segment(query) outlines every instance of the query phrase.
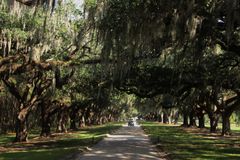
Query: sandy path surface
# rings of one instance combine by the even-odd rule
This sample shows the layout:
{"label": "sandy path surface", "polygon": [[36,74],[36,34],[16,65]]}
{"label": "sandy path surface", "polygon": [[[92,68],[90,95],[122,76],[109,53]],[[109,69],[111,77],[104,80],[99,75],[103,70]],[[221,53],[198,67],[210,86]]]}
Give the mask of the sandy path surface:
{"label": "sandy path surface", "polygon": [[137,126],[133,127],[123,126],[123,127],[116,131],[114,134],[110,135],[93,147],[92,150],[87,153],[83,155],[78,155],[73,159],[76,160],[164,160],[164,158],[160,158],[160,153],[156,152],[156,148],[154,148],[151,144],[148,138],[144,133],[141,127]]}

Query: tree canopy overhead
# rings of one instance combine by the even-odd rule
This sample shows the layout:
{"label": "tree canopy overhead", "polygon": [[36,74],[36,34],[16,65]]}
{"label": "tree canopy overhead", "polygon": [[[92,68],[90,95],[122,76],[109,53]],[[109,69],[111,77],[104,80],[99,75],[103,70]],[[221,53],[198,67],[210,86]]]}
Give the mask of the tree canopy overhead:
{"label": "tree canopy overhead", "polygon": [[[98,31],[103,42],[105,42],[103,52],[107,52],[106,54],[110,54],[109,52],[114,52],[114,48],[127,50],[133,54],[140,54],[145,51],[149,54],[154,52],[158,54],[163,50],[169,47],[183,47],[185,43],[192,43],[197,42],[201,46],[203,42],[201,42],[203,38],[214,38],[214,32],[219,32],[220,29],[225,29],[226,38],[230,40],[232,35],[239,24],[239,1],[235,0],[227,1],[218,1],[220,0],[212,1],[172,1],[170,2],[166,0],[140,0],[128,1],[113,0],[109,1],[96,1],[95,11],[91,8],[92,13],[89,14],[89,19],[94,20]],[[228,43],[233,43],[228,40]],[[122,52],[120,49],[118,52]]]}
{"label": "tree canopy overhead", "polygon": [[239,54],[240,50],[239,46],[240,24],[240,0],[232,0],[226,1],[222,0],[200,1],[189,0],[183,1],[151,0],[134,0],[129,1],[113,0],[106,1],[96,1],[95,5],[88,6],[88,20],[95,24],[92,31],[97,34],[99,42],[102,46],[101,56],[106,62],[114,60],[113,71],[116,77],[115,85],[120,89],[130,93],[134,93],[141,97],[152,97],[163,94],[171,94],[183,102],[187,99],[194,97],[192,102],[192,100],[186,102],[203,110],[209,114],[213,126],[218,119],[218,115],[222,113],[223,125],[223,134],[227,132],[226,119],[238,107],[239,86],[238,82],[239,68]]}
{"label": "tree canopy overhead", "polygon": [[[211,57],[218,54],[221,60],[219,53],[223,57],[234,54],[238,54],[239,48],[239,26],[240,22],[239,15],[239,0],[223,1],[216,0],[210,1],[186,1],[148,0],[139,0],[129,1],[111,0],[109,1],[96,1],[95,5],[88,6],[89,12],[88,19],[94,23],[93,32],[97,32],[98,39],[102,42],[102,57],[105,59],[115,59],[117,65],[116,68],[125,71],[136,65],[136,63],[145,63],[149,60],[154,62],[157,66],[168,67],[179,70],[188,64],[199,68],[207,68],[201,64],[205,61],[206,56]],[[157,62],[153,60],[158,59]]]}
{"label": "tree canopy overhead", "polygon": [[[42,114],[38,120],[42,122],[42,135],[50,135],[50,121],[52,117],[58,119],[57,127],[59,132],[65,130],[66,117],[70,116],[72,128],[76,128],[76,120],[81,124],[89,124],[100,123],[117,119],[127,110],[124,105],[132,106],[132,101],[136,100],[136,104],[145,103],[156,104],[155,112],[159,112],[159,104],[164,108],[177,107],[185,115],[190,116],[192,120],[196,116],[208,115],[211,121],[211,128],[214,132],[214,127],[221,114],[223,122],[223,134],[227,133],[230,128],[228,123],[230,115],[239,108],[240,96],[239,76],[240,32],[240,0],[153,0],[85,0],[83,9],[79,9],[73,1],[51,0],[5,0],[0,2],[0,76],[1,80],[0,87],[0,92],[4,97],[2,102],[7,103],[6,98],[10,93],[14,103],[6,106],[15,108],[17,141],[23,141],[27,139],[27,118],[40,109]],[[132,99],[123,104],[121,98],[128,99],[126,95],[118,91],[123,91],[129,94],[134,94],[142,99]],[[143,111],[150,111],[138,107]],[[151,100],[143,100],[147,97]]]}

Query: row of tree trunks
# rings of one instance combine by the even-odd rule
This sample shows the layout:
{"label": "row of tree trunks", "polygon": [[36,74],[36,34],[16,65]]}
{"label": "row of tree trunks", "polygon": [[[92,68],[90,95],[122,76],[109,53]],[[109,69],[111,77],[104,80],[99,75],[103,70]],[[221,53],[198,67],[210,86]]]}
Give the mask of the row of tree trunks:
{"label": "row of tree trunks", "polygon": [[[204,128],[205,126],[204,115],[203,113],[199,114],[196,115],[195,109],[194,111],[193,109],[190,113],[186,112],[183,112],[183,122],[182,126],[185,127],[193,127]],[[196,116],[198,119],[198,127],[196,121],[196,120]]]}
{"label": "row of tree trunks", "polygon": [[[230,112],[223,112],[222,115],[222,135],[229,135],[231,130],[230,126],[230,116],[233,114]],[[216,133],[219,120],[220,116],[217,114],[210,114],[209,116],[208,114],[210,121],[210,132],[212,133]],[[183,121],[183,126],[196,126],[196,121],[195,116],[191,113],[189,117],[190,121],[189,125],[188,122],[188,115],[186,114],[183,115],[184,123]],[[199,125],[198,123],[198,128],[204,128],[205,126],[204,114],[202,113],[197,115],[198,119]]]}
{"label": "row of tree trunks", "polygon": [[156,121],[167,124],[172,124],[172,123],[176,124],[178,120],[179,117],[178,112],[177,112],[173,110],[169,109],[170,110],[164,110],[158,113],[157,112],[153,113],[149,113],[146,117],[145,115],[145,119],[153,121]]}

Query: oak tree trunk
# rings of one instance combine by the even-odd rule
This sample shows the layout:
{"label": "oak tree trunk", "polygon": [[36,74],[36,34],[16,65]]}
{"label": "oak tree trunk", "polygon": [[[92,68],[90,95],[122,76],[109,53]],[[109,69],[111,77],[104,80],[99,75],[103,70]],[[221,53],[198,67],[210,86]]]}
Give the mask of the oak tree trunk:
{"label": "oak tree trunk", "polygon": [[205,128],[205,125],[204,114],[199,114],[198,117],[199,123],[198,128]]}
{"label": "oak tree trunk", "polygon": [[79,123],[79,128],[85,127],[86,126],[85,119],[84,115],[83,114],[80,118]]}
{"label": "oak tree trunk", "polygon": [[223,112],[222,115],[222,133],[223,137],[224,135],[228,135],[232,134],[230,133],[231,129],[230,126],[231,128],[230,123],[230,118],[231,114],[229,113]]}
{"label": "oak tree trunk", "polygon": [[40,136],[47,137],[51,135],[51,128],[50,117],[47,113],[47,115],[44,115],[42,118],[42,128]]}
{"label": "oak tree trunk", "polygon": [[76,122],[77,118],[78,110],[80,110],[76,107],[74,107],[71,109],[70,116],[70,129],[73,130],[77,130]]}
{"label": "oak tree trunk", "polygon": [[57,132],[64,133],[62,132],[67,132],[66,125],[66,119],[64,111],[62,111],[58,114],[57,119],[58,120],[57,127]]}
{"label": "oak tree trunk", "polygon": [[162,122],[162,118],[160,113],[158,116],[158,122]]}
{"label": "oak tree trunk", "polygon": [[196,123],[196,118],[194,114],[194,110],[193,112],[192,110],[189,116],[190,121],[189,126],[192,127],[196,127],[197,126]]}
{"label": "oak tree trunk", "polygon": [[28,134],[27,130],[28,132],[27,125],[27,116],[25,115],[26,116],[21,116],[20,118],[19,114],[17,117],[15,126],[16,136],[14,141],[17,142],[26,142],[28,139]]}
{"label": "oak tree trunk", "polygon": [[50,134],[50,116],[47,110],[46,104],[42,103],[41,106],[41,125],[42,129],[41,127],[41,132],[40,136],[46,137],[50,136],[51,132]]}
{"label": "oak tree trunk", "polygon": [[165,124],[169,123],[169,118],[167,113],[165,112],[164,111],[163,118],[163,123],[165,123]]}
{"label": "oak tree trunk", "polygon": [[216,133],[217,129],[218,121],[219,118],[215,116],[209,116],[210,122],[210,132],[212,133]]}
{"label": "oak tree trunk", "polygon": [[188,125],[188,114],[184,113],[183,114],[183,122],[182,126],[184,127],[188,127],[189,123]]}

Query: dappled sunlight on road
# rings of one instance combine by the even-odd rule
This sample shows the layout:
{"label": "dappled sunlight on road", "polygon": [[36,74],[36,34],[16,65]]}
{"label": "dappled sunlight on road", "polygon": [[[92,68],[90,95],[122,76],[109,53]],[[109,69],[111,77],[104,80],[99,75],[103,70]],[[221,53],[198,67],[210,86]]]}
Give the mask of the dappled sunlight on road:
{"label": "dappled sunlight on road", "polygon": [[148,138],[144,133],[140,126],[129,127],[125,125],[124,126],[113,134],[109,135],[102,141],[92,148],[92,150],[88,153],[83,154],[85,155],[80,155],[75,158],[75,160],[119,160],[117,159],[126,160],[159,160],[162,158],[159,158],[159,154],[154,147],[150,143]]}

